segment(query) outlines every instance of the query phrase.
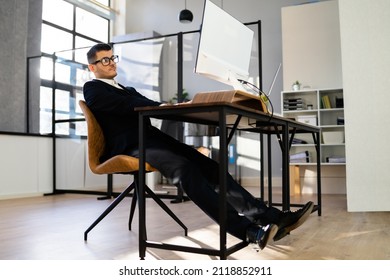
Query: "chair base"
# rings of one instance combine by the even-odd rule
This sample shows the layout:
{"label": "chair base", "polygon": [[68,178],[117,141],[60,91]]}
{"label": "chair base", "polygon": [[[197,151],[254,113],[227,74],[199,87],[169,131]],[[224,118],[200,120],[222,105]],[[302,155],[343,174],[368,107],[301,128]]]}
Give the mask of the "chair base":
{"label": "chair base", "polygon": [[[135,190],[132,200],[130,209],[129,224],[129,230],[131,230],[131,226],[134,215],[135,210],[137,201],[138,185],[138,174],[134,174],[134,182],[131,184],[118,196],[115,199],[106,209],[90,226],[84,233],[84,240],[87,241],[88,233],[102,220],[133,190]],[[148,195],[170,216],[184,229],[185,236],[189,235],[188,234],[188,228],[184,224],[167,206],[148,186],[145,186],[145,190]]]}
{"label": "chair base", "polygon": [[105,196],[99,197],[98,196],[97,200],[101,200],[112,199],[113,197],[113,174],[108,174],[107,177],[107,194]]}

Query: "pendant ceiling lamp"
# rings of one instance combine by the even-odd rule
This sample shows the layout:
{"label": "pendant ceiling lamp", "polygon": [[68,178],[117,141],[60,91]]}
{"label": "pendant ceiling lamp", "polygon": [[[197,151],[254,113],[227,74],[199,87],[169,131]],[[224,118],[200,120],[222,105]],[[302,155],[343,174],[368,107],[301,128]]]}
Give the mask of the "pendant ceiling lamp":
{"label": "pendant ceiling lamp", "polygon": [[182,23],[188,23],[192,22],[193,18],[193,15],[191,11],[189,10],[187,10],[186,5],[186,0],[185,1],[185,9],[180,12],[179,17],[179,21]]}

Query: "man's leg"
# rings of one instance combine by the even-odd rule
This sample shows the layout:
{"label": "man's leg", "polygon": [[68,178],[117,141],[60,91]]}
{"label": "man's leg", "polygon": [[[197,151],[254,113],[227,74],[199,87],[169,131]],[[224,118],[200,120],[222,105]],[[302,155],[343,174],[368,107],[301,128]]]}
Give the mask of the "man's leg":
{"label": "man's leg", "polygon": [[[158,141],[150,140],[154,142],[149,146],[157,147],[166,153],[170,153],[170,156],[165,156],[154,157],[156,158],[165,159],[164,167],[170,164],[171,160],[176,156],[179,156],[181,162],[185,158],[200,170],[202,176],[214,191],[218,193],[219,179],[219,164],[214,160],[200,153],[192,147],[178,141],[172,137],[156,129],[151,132],[152,136],[148,139],[158,139]],[[280,217],[281,211],[278,209],[273,207],[269,207],[261,200],[257,199],[243,187],[236,182],[230,174],[227,174],[226,199],[229,204],[242,216],[244,216],[252,222],[259,223],[263,225],[269,224],[269,221],[275,221]],[[164,177],[171,178],[171,174]],[[182,165],[182,163],[178,163],[175,165]],[[148,162],[154,159],[151,158]],[[160,170],[156,165],[155,167]]]}
{"label": "man's leg", "polygon": [[[174,184],[182,187],[190,199],[215,221],[219,223],[219,196],[215,189],[215,187],[208,182],[198,167],[191,162],[185,157],[180,156],[170,150],[155,148],[148,148],[145,153],[146,157],[146,161],[161,172],[163,176],[169,179]],[[246,238],[246,229],[253,223],[244,216],[241,215],[227,202],[227,231],[238,238],[245,240]]]}
{"label": "man's leg", "polygon": [[[274,207],[269,207],[261,200],[256,198],[244,188],[235,181],[230,174],[227,174],[227,183],[226,190],[227,200],[232,207],[239,213],[247,217],[251,222],[255,222],[264,225],[268,224],[272,221],[278,221],[282,212],[278,209]],[[218,192],[219,180],[219,164],[214,160],[200,153],[195,149],[187,145],[182,143],[171,137],[158,131],[160,140],[159,144],[164,149],[173,151],[173,152],[186,158],[199,168],[202,174],[212,186],[216,192]]]}
{"label": "man's leg", "polygon": [[[230,174],[227,174],[227,185],[226,189],[227,193],[227,201],[239,214],[244,216],[253,223],[265,226],[269,224],[276,224],[279,228],[279,229],[274,239],[278,240],[284,237],[291,231],[303,224],[309,216],[313,208],[313,203],[309,202],[303,207],[294,212],[290,211],[282,211],[274,207],[269,207],[261,200],[257,199],[244,188],[235,181]],[[188,158],[199,167],[202,173],[213,186],[216,192],[218,192],[219,171],[218,163],[211,159],[199,153],[192,148],[179,142],[176,146],[180,152]]]}

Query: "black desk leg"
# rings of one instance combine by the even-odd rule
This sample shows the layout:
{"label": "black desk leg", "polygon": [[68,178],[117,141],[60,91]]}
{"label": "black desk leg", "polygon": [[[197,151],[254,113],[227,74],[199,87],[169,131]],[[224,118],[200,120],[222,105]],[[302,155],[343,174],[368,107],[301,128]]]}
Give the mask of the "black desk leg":
{"label": "black desk leg", "polygon": [[226,121],[224,109],[223,108],[219,110],[220,143],[219,164],[219,179],[220,183],[219,202],[219,215],[220,237],[220,260],[227,260],[226,236],[227,212],[226,198],[227,172],[227,144],[228,146],[227,137],[227,130]]}
{"label": "black desk leg", "polygon": [[265,201],[264,188],[264,151],[264,137],[263,133],[260,133],[260,171],[260,199],[263,201]]}
{"label": "black desk leg", "polygon": [[146,220],[145,199],[145,149],[144,144],[145,130],[144,132],[145,122],[144,117],[142,113],[140,113],[139,118],[139,132],[140,130],[139,139],[139,176],[138,180],[139,186],[138,185],[139,193],[137,193],[139,203],[138,201],[139,213],[139,256],[141,260],[144,260],[146,253],[146,223],[145,218]]}
{"label": "black desk leg", "polygon": [[268,169],[268,205],[271,207],[273,205],[272,198],[272,158],[272,149],[271,134],[268,134],[267,137],[267,151]]}
{"label": "black desk leg", "polygon": [[318,211],[318,216],[321,216],[322,214],[322,199],[321,195],[322,191],[321,186],[321,157],[320,138],[320,132],[318,132],[314,135],[316,135],[316,139],[315,141],[316,145],[317,165],[317,198],[318,208],[317,213]]}
{"label": "black desk leg", "polygon": [[282,207],[283,211],[291,210],[290,209],[290,194],[289,173],[289,127],[288,123],[283,127],[282,132],[283,136],[282,163],[283,174],[282,179]]}

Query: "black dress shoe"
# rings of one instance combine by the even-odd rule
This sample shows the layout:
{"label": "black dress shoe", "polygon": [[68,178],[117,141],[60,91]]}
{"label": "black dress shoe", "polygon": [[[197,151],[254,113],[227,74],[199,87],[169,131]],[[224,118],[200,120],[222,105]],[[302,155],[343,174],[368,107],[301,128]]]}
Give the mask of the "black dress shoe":
{"label": "black dress shoe", "polygon": [[274,241],[280,240],[292,231],[301,225],[306,221],[313,209],[314,205],[314,203],[310,201],[302,208],[294,212],[290,211],[283,212],[282,216],[279,223],[278,224],[279,229],[274,237]]}
{"label": "black dress shoe", "polygon": [[269,224],[265,226],[255,225],[251,225],[247,230],[247,240],[248,242],[258,244],[258,245],[262,251],[266,246],[270,239],[275,238],[274,237],[278,230],[278,226],[274,224]]}

